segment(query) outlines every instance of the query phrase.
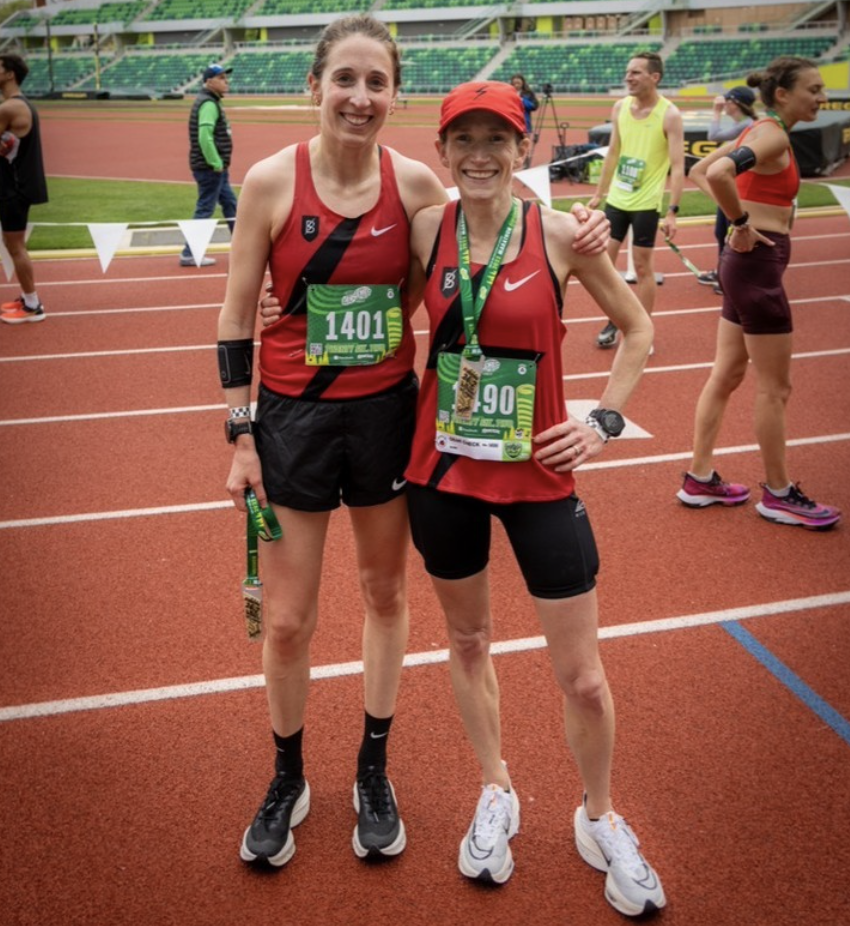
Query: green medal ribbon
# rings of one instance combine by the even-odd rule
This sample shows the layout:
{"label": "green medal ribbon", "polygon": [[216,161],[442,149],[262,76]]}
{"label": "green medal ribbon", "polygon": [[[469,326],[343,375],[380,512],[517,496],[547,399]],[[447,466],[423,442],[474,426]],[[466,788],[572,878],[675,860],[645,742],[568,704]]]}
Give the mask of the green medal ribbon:
{"label": "green medal ribbon", "polygon": [[259,577],[258,550],[258,538],[267,541],[274,541],[282,538],[282,530],[272,508],[260,506],[253,489],[247,489],[245,495],[247,510],[247,573],[242,585],[244,612],[248,637],[252,641],[259,641],[262,637],[262,583]]}
{"label": "green medal ribbon", "polygon": [[766,115],[773,120],[788,134],[788,129],[784,121],[779,114],[772,110],[766,109]]}
{"label": "green medal ribbon", "polygon": [[516,198],[512,198],[511,208],[500,230],[492,253],[486,267],[477,295],[473,298],[470,264],[470,247],[466,220],[462,207],[460,210],[457,231],[461,304],[466,343],[463,352],[464,356],[472,360],[479,360],[482,356],[477,333],[477,328],[484,305],[497,275],[517,221],[519,202]]}

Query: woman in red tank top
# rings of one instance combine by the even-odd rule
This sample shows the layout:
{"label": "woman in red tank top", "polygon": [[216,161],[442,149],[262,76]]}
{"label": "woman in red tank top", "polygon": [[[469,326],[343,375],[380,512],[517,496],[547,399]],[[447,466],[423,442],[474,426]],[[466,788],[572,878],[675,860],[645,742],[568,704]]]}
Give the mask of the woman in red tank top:
{"label": "woman in red tank top", "polygon": [[[478,80],[455,88],[443,101],[437,151],[460,191],[460,202],[421,210],[412,224],[413,263],[426,276],[425,301],[432,336],[420,394],[414,447],[407,474],[412,533],[447,619],[452,684],[466,733],[478,759],[483,785],[470,826],[460,841],[457,866],[467,878],[502,884],[515,869],[509,842],[519,828],[520,803],[503,761],[497,677],[489,650],[495,623],[490,607],[488,566],[492,518],[502,521],[547,640],[555,677],[563,692],[566,732],[582,778],[584,797],[573,813],[578,853],[593,867],[608,871],[606,898],[619,912],[632,916],[660,909],[667,902],[660,881],[612,805],[613,703],[599,654],[596,584],[598,557],[585,504],[574,493],[573,469],[599,455],[609,436],[620,434],[624,423],[619,412],[635,388],[652,342],[652,322],[606,255],[578,256],[571,247],[578,227],[572,216],[512,198],[511,181],[529,151],[521,101],[510,84]],[[624,335],[597,410],[585,421],[570,419],[565,410],[561,357],[563,301],[569,276],[577,278]]]}
{"label": "woman in red tank top", "polygon": [[690,177],[717,202],[731,223],[728,242],[721,255],[720,272],[723,300],[713,369],[697,403],[693,459],[677,497],[686,505],[695,508],[717,504],[732,506],[747,502],[750,492],[746,485],[724,482],[713,467],[713,453],[729,398],[744,380],[750,361],[758,381],[755,409],[755,429],[765,473],[762,496],[755,509],[767,521],[822,531],[835,525],[842,515],[837,508],[810,500],[789,476],[786,458],[786,406],[791,390],[792,323],[791,309],[781,281],[790,258],[790,240],[799,176],[789,132],[797,122],[813,122],[826,98],[823,81],[815,64],[805,58],[785,57],[773,61],[764,72],[750,75],[747,84],[758,88],[769,115],[746,130],[737,140],[718,149],[693,167]]}

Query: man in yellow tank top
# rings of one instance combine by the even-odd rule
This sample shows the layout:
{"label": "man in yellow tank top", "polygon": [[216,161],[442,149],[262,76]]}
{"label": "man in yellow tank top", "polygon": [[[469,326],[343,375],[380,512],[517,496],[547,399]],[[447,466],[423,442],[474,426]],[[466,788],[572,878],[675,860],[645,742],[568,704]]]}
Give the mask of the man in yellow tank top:
{"label": "man in yellow tank top", "polygon": [[[596,192],[587,205],[593,209],[606,197],[606,213],[611,223],[609,255],[615,262],[629,228],[633,230],[633,256],[639,300],[650,315],[654,309],[656,283],[653,265],[653,251],[659,221],[663,235],[672,239],[676,231],[676,217],[684,183],[684,134],[682,116],[677,108],[658,92],[658,85],[663,76],[663,60],[655,52],[641,52],[628,61],[625,82],[629,95],[615,104],[612,111],[612,131],[609,149],[604,161]],[[611,348],[617,343],[617,328],[609,322],[597,337],[598,347]],[[670,198],[665,217],[660,220],[668,170],[670,174]]]}

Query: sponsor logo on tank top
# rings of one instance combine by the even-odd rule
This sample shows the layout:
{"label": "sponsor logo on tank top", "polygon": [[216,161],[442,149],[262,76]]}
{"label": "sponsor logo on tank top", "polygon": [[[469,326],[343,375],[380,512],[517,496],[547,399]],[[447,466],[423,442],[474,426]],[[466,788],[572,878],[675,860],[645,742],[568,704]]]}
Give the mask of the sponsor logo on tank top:
{"label": "sponsor logo on tank top", "polygon": [[458,267],[452,267],[450,268],[443,268],[441,286],[441,292],[444,298],[448,298],[458,290]]}
{"label": "sponsor logo on tank top", "polygon": [[305,240],[309,242],[313,241],[317,236],[319,232],[319,216],[302,216],[302,235]]}

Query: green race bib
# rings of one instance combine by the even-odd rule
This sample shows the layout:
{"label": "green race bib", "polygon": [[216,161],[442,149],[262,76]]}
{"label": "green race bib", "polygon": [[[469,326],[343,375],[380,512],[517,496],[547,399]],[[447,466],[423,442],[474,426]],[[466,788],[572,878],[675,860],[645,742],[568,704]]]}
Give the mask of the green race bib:
{"label": "green race bib", "polygon": [[317,284],[307,286],[307,334],[305,348],[305,364],[319,366],[341,366],[370,365],[380,363],[396,351],[402,340],[403,322],[400,287],[396,285],[372,284],[346,285]]}
{"label": "green race bib", "polygon": [[646,162],[642,159],[631,157],[621,156],[618,162],[616,172],[616,184],[618,188],[628,192],[635,192],[639,190],[641,185],[642,176],[646,166]]}
{"label": "green race bib", "polygon": [[484,358],[477,396],[470,420],[459,420],[455,414],[457,389],[462,359],[461,354],[440,352],[437,365],[438,393],[435,443],[438,450],[478,459],[505,462],[520,462],[530,459],[532,451],[532,431],[536,382],[536,365],[534,361],[509,358]]}

